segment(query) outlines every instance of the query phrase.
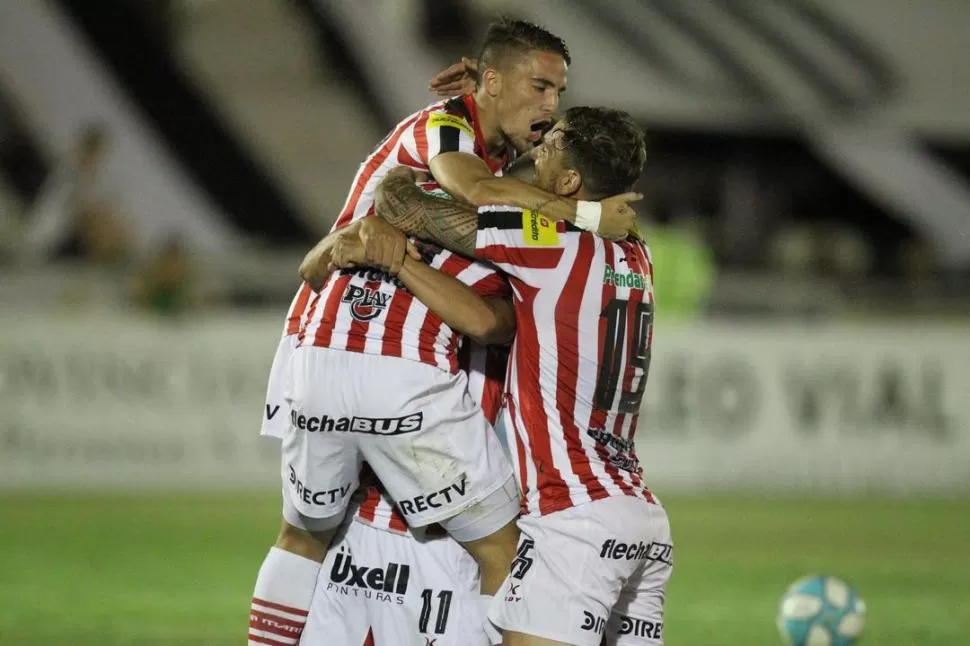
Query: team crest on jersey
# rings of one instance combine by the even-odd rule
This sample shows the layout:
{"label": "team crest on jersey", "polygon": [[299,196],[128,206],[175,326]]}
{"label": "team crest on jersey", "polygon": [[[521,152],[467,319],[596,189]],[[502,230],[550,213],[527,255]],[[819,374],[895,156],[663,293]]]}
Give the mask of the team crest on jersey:
{"label": "team crest on jersey", "polygon": [[559,244],[558,232],[556,223],[551,221],[546,217],[535,211],[527,209],[523,211],[523,223],[522,227],[524,243],[529,246],[555,246]]}
{"label": "team crest on jersey", "polygon": [[368,322],[381,315],[388,305],[392,295],[368,288],[349,284],[340,302],[350,304],[350,312],[354,319],[363,322]]}

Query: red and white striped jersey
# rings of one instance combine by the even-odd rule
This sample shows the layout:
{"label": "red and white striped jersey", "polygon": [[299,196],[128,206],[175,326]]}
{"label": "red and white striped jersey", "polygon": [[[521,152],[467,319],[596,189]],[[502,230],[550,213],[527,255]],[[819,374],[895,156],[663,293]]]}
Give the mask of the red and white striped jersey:
{"label": "red and white striped jersey", "polygon": [[[460,355],[461,369],[467,371],[469,394],[481,407],[490,423],[494,425],[501,410],[509,352],[506,346],[483,346],[467,339],[462,345]],[[383,530],[406,535],[409,531],[407,523],[388,496],[382,493],[378,486],[370,485],[366,489],[354,515],[355,520]]]}
{"label": "red and white striped jersey", "polygon": [[536,212],[510,207],[484,207],[479,210],[476,254],[506,271],[513,288],[517,327],[507,382],[506,421],[514,429],[515,446],[510,449],[525,497],[525,513],[542,515],[613,495],[628,495],[653,500],[643,483],[633,440],[648,372],[653,332],[653,297],[652,266],[647,246],[637,239],[610,242],[563,222],[552,222]]}
{"label": "red and white striped jersey", "polygon": [[[305,283],[295,297],[288,320],[288,329],[304,320],[299,332],[301,344],[412,359],[454,371],[457,335],[418,301],[394,278],[382,272],[362,269],[340,272],[332,276],[319,294],[314,294]],[[515,155],[510,147],[502,157],[491,157],[480,129],[476,105],[471,96],[461,96],[433,104],[403,120],[378,146],[360,166],[348,197],[334,226],[333,231],[372,213],[376,187],[390,169],[402,164],[427,173],[431,162],[439,153],[462,152],[480,157],[494,174],[501,175]],[[486,298],[498,295],[495,290],[503,289],[502,282],[490,268],[447,251],[441,251],[435,258],[433,266],[457,278]]]}
{"label": "red and white striped jersey", "polygon": [[[408,359],[429,364],[453,373],[459,369],[457,355],[461,336],[408,290],[398,279],[375,269],[355,268],[336,273],[321,292],[312,299],[299,336],[299,344]],[[506,297],[510,294],[508,283],[502,275],[490,266],[433,246],[420,244],[424,260],[429,266],[457,279],[486,299]]]}

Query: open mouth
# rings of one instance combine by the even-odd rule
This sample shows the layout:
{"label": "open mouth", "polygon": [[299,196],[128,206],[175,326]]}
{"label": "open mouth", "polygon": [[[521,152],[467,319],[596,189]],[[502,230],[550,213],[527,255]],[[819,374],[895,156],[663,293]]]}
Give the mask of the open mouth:
{"label": "open mouth", "polygon": [[528,137],[529,141],[536,143],[540,141],[546,132],[552,128],[553,124],[551,120],[543,120],[533,123],[530,127],[531,132]]}

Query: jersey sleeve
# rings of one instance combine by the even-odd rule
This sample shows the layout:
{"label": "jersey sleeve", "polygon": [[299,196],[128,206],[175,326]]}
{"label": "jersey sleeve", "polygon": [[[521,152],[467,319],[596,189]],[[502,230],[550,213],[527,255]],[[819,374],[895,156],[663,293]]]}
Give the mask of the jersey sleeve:
{"label": "jersey sleeve", "polygon": [[553,221],[533,210],[502,206],[488,206],[479,208],[476,241],[476,255],[492,263],[511,276],[523,278],[524,274],[542,270],[552,270],[557,268],[563,255],[564,247],[579,230],[571,231],[566,223]]}
{"label": "jersey sleeve", "polygon": [[461,152],[475,155],[475,132],[471,124],[463,117],[444,111],[433,111],[415,123],[414,141],[418,158],[425,166],[429,165],[434,158],[440,154],[450,152]]}
{"label": "jersey sleeve", "polygon": [[474,281],[469,285],[478,295],[485,299],[502,298],[511,296],[511,287],[508,282],[502,274],[496,270],[481,263],[477,263],[473,275]]}
{"label": "jersey sleeve", "polygon": [[503,274],[490,264],[481,262],[450,252],[441,250],[441,248],[422,241],[416,241],[419,250],[427,250],[430,260],[425,260],[432,268],[442,271],[452,276],[470,288],[480,297],[484,299],[503,298],[511,296],[512,292],[511,287]]}

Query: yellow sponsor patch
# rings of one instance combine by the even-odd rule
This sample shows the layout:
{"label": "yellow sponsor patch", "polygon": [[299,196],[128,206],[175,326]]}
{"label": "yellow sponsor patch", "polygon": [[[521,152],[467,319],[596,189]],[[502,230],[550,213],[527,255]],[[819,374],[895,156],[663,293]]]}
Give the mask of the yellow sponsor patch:
{"label": "yellow sponsor patch", "polygon": [[471,137],[475,137],[474,131],[467,121],[460,117],[445,113],[438,112],[430,115],[427,124],[428,128],[446,127],[445,126],[457,128],[463,131]]}
{"label": "yellow sponsor patch", "polygon": [[528,210],[523,210],[523,236],[525,244],[529,246],[557,246],[559,243],[557,227],[555,222],[535,211],[526,209]]}

